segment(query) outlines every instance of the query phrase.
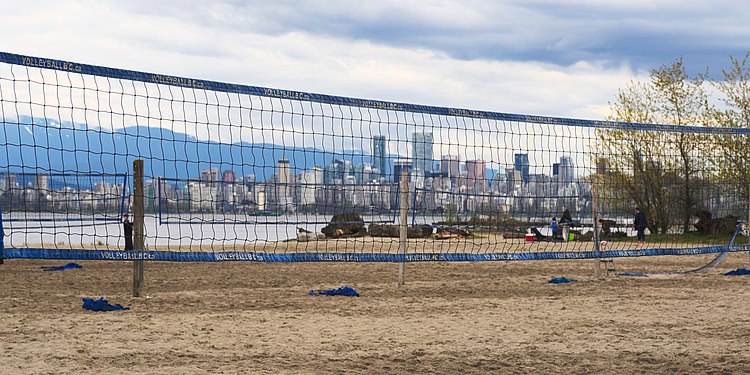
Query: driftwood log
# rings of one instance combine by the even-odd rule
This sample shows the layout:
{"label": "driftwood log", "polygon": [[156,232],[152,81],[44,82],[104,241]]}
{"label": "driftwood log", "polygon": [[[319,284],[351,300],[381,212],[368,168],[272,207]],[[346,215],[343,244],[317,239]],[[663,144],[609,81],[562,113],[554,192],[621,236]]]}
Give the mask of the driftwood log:
{"label": "driftwood log", "polygon": [[[368,234],[373,237],[384,237],[399,238],[399,225],[393,224],[371,224],[368,228]],[[432,226],[426,225],[419,225],[417,226],[411,226],[407,228],[407,238],[429,238],[432,234]]]}
{"label": "driftwood log", "polygon": [[333,215],[333,216],[329,224],[322,228],[321,231],[326,237],[335,239],[338,238],[361,237],[367,233],[365,228],[364,221],[357,213],[342,213]]}

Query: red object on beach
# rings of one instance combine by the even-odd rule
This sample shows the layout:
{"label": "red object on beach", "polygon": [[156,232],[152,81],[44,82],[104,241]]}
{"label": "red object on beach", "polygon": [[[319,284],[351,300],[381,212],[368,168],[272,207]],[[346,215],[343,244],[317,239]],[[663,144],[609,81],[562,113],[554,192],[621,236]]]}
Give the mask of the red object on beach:
{"label": "red object on beach", "polygon": [[528,242],[530,242],[535,241],[536,237],[536,235],[531,233],[527,233],[525,236],[525,240]]}

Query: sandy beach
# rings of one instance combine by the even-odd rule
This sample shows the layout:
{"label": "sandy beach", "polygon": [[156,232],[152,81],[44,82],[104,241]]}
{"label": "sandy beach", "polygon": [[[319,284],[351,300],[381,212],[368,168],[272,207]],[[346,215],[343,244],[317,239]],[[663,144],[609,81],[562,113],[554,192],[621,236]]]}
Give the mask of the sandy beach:
{"label": "sandy beach", "polygon": [[[294,264],[146,262],[146,298],[132,298],[132,262],[78,261],[84,268],[57,272],[42,272],[39,266],[62,265],[65,261],[7,260],[0,268],[0,374],[47,374],[110,373],[175,374],[468,373],[750,373],[750,276],[726,277],[722,272],[748,266],[747,253],[730,254],[722,265],[705,274],[593,277],[593,260],[460,263],[413,263],[406,266],[406,286],[397,287],[398,265],[391,263],[298,263]],[[686,270],[706,264],[713,255],[616,259],[616,271],[653,273]],[[81,309],[81,297],[101,297],[131,307],[129,311],[98,313]],[[310,297],[309,290],[333,288],[349,284],[361,293],[360,297]],[[582,282],[556,285],[546,283],[558,275],[576,279]]]}

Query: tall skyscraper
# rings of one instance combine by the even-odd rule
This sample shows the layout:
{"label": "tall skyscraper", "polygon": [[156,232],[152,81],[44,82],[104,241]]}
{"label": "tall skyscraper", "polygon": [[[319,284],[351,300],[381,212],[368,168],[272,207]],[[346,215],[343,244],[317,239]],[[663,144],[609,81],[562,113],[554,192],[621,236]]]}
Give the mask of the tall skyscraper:
{"label": "tall skyscraper", "polygon": [[195,184],[190,184],[189,188],[189,192],[191,199],[191,205],[193,209],[213,211],[217,208],[217,199],[219,192],[219,168],[212,168],[201,171],[201,183]]}
{"label": "tall skyscraper", "polygon": [[[336,164],[332,163],[327,165],[324,168],[324,172],[323,183],[327,185],[333,184],[335,183],[337,179],[336,168]],[[339,180],[338,178],[339,182],[340,184],[340,178]]]}
{"label": "tall skyscraper", "polygon": [[558,174],[559,174],[559,181],[567,184],[571,183],[574,179],[574,170],[573,161],[571,157],[567,156],[562,156],[560,159]]}
{"label": "tall skyscraper", "polygon": [[529,178],[529,169],[530,171],[529,154],[514,154],[514,170],[520,172],[521,181],[528,184]]}
{"label": "tall skyscraper", "polygon": [[331,167],[326,167],[327,173],[332,173],[327,179],[330,181],[325,183],[334,183],[343,184],[343,181],[349,176],[353,176],[353,165],[351,160],[339,159],[335,159],[332,164],[328,165]]}
{"label": "tall skyscraper", "polygon": [[201,180],[205,182],[218,182],[219,180],[219,169],[217,168],[211,168],[209,169],[203,170],[202,173]]}
{"label": "tall skyscraper", "polygon": [[301,173],[298,183],[300,184],[299,193],[299,202],[301,206],[313,205],[317,203],[316,197],[316,193],[319,189],[319,185],[323,183],[323,176],[324,172],[322,168],[316,166],[311,168],[309,171]]}
{"label": "tall skyscraper", "polygon": [[242,180],[244,187],[242,188],[243,194],[242,200],[243,200],[252,204],[257,204],[257,193],[256,188],[257,178],[255,174],[248,174],[243,177]]}
{"label": "tall skyscraper", "polygon": [[466,160],[467,178],[467,183],[468,187],[476,193],[482,193],[486,192],[486,162],[483,160]]}
{"label": "tall skyscraper", "polygon": [[379,169],[380,177],[385,178],[386,176],[386,137],[381,135],[373,136],[373,141],[372,166]]}
{"label": "tall skyscraper", "polygon": [[222,174],[222,182],[234,183],[236,178],[234,171],[230,170],[225,170]]}
{"label": "tall skyscraper", "polygon": [[[353,169],[353,173],[357,185],[361,185],[365,184],[369,182],[373,179],[373,170],[373,166],[367,163],[362,163],[354,166]],[[375,179],[381,175],[379,174],[374,177]]]}
{"label": "tall skyscraper", "polygon": [[49,191],[49,175],[45,174],[39,174],[35,175],[35,180],[34,185],[39,192],[43,194],[47,194],[45,193]]}
{"label": "tall skyscraper", "polygon": [[278,160],[276,173],[277,179],[277,189],[278,195],[277,197],[280,204],[286,203],[290,196],[290,187],[291,179],[290,162],[287,158],[282,158]]}
{"label": "tall skyscraper", "polygon": [[220,194],[221,194],[220,199],[222,205],[227,204],[236,204],[237,198],[235,192],[235,184],[236,176],[233,170],[225,170],[222,174],[222,182]]}
{"label": "tall skyscraper", "polygon": [[425,174],[433,171],[433,134],[429,132],[423,132],[421,133],[413,133],[413,170],[420,171]]}
{"label": "tall skyscraper", "polygon": [[445,155],[441,158],[440,169],[441,173],[449,178],[455,183],[456,179],[460,176],[460,164],[458,156],[452,155]]}

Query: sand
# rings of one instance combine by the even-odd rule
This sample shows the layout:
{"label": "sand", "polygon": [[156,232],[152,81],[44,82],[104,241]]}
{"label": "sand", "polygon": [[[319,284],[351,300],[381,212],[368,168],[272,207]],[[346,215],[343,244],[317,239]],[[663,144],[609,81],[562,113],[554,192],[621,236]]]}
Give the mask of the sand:
{"label": "sand", "polygon": [[[40,266],[66,264],[62,261],[7,260],[0,268],[0,374],[73,374],[84,373],[203,374],[438,373],[737,373],[750,373],[750,276],[728,278],[721,273],[748,265],[748,254],[731,254],[722,265],[706,274],[593,278],[593,261],[558,261],[407,264],[405,287],[397,287],[398,264],[387,263],[353,264],[347,263],[264,264],[250,263],[146,263],[146,298],[132,298],[132,262],[78,262],[84,269],[42,273]],[[702,256],[619,259],[614,263],[618,271],[651,272],[684,270],[705,264],[712,256]],[[101,297],[132,307],[130,311],[99,313],[82,310],[81,297]],[[355,287],[363,297],[311,297],[309,290],[332,288],[343,285]],[[557,275],[586,281],[558,286],[546,282]]]}

